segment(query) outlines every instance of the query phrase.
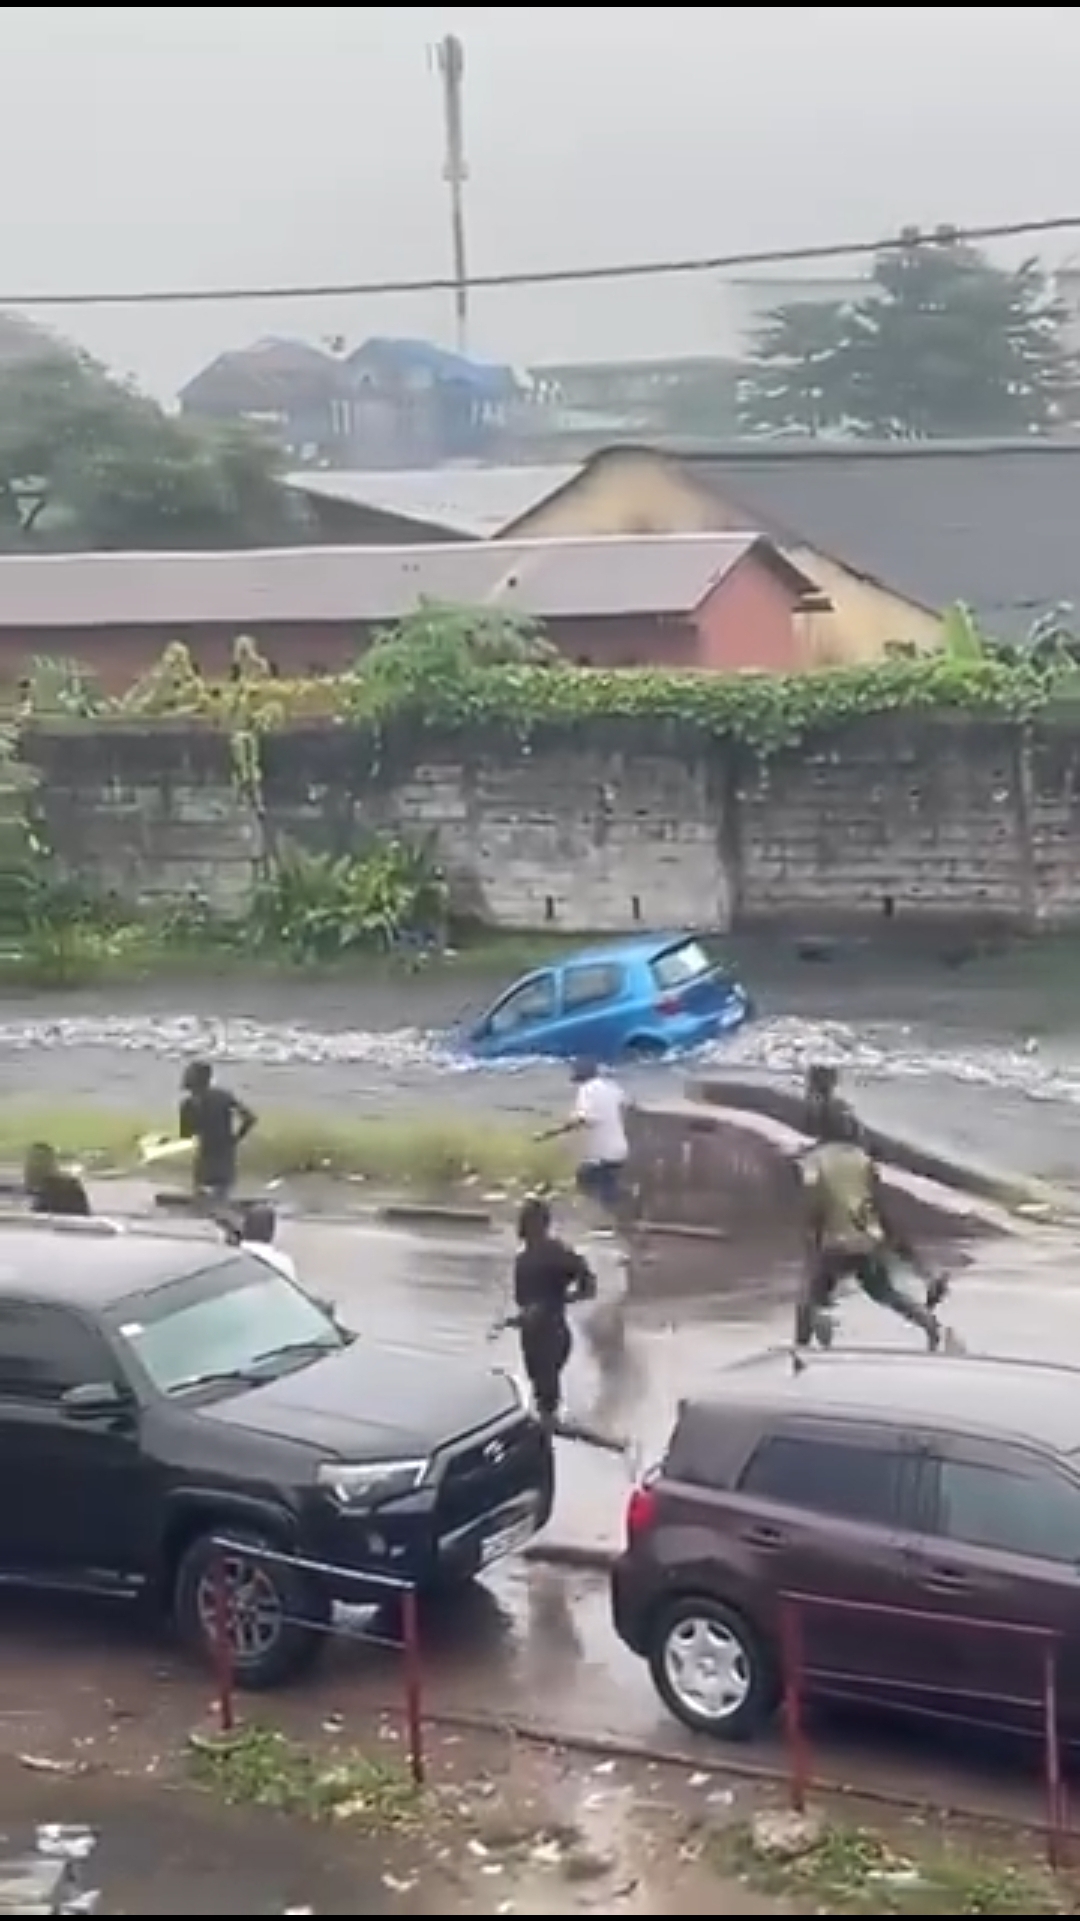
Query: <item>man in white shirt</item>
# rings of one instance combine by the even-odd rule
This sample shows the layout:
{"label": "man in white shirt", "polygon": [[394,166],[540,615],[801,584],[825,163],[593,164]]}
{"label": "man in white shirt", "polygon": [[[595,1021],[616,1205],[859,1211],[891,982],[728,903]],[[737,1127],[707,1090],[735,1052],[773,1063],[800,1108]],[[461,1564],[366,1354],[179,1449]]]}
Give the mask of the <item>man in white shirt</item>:
{"label": "man in white shirt", "polygon": [[576,1175],[578,1191],[596,1201],[610,1216],[617,1213],[622,1195],[623,1176],[629,1152],[625,1121],[627,1098],[618,1082],[602,1073],[598,1063],[590,1058],[574,1062],[571,1077],[578,1091],[568,1121],[540,1133],[538,1139],[550,1139],[579,1130],[583,1136],[583,1151]]}
{"label": "man in white shirt", "polygon": [[[571,1076],[577,1090],[571,1115],[562,1125],[545,1131],[538,1138],[547,1139],[578,1131],[582,1136],[583,1153],[577,1170],[576,1181],[579,1192],[599,1205],[613,1226],[617,1222],[622,1206],[629,1149],[625,1120],[628,1099],[617,1080],[603,1073],[595,1059],[575,1061]],[[604,1288],[583,1329],[600,1375],[600,1395],[596,1413],[601,1426],[620,1404],[626,1382],[625,1272],[614,1298]],[[625,1269],[627,1255],[624,1251],[620,1264]]]}

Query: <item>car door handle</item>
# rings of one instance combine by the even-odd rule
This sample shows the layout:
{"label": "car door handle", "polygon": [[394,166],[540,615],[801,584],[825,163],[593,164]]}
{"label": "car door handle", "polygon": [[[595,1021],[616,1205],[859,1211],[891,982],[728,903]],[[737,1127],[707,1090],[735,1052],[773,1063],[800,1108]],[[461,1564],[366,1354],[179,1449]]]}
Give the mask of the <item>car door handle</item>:
{"label": "car door handle", "polygon": [[925,1585],[931,1590],[943,1592],[960,1592],[966,1590],[970,1584],[965,1574],[958,1570],[943,1566],[936,1566],[928,1569],[925,1578]]}
{"label": "car door handle", "polygon": [[786,1537],[782,1529],[762,1524],[749,1527],[743,1531],[741,1538],[747,1543],[763,1549],[778,1549],[786,1543]]}

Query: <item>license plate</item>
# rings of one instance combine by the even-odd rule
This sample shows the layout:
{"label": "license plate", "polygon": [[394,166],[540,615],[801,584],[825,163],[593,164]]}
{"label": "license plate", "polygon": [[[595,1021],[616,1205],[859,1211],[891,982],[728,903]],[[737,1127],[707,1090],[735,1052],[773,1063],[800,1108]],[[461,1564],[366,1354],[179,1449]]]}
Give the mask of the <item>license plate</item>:
{"label": "license plate", "polygon": [[481,1547],[480,1558],[481,1565],[485,1566],[514,1552],[531,1538],[535,1530],[534,1516],[530,1514],[486,1536]]}

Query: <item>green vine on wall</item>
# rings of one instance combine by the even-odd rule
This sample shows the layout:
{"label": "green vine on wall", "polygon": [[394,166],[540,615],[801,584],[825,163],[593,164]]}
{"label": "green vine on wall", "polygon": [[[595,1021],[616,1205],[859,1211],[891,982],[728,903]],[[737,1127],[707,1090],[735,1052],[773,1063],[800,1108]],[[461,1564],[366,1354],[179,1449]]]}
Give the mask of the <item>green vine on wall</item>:
{"label": "green vine on wall", "polygon": [[[945,713],[1023,722],[1057,701],[1080,695],[1080,670],[1067,654],[1005,653],[981,639],[960,609],[941,652],[917,657],[898,654],[875,663],[790,674],[741,673],[732,675],[653,669],[603,670],[570,666],[510,632],[501,658],[489,610],[474,616],[483,645],[470,646],[468,610],[423,607],[376,643],[351,669],[335,677],[291,680],[276,677],[250,639],[238,639],[228,680],[205,679],[182,644],[169,646],[157,664],[120,700],[100,700],[87,719],[97,725],[173,719],[220,728],[228,735],[236,788],[263,822],[262,749],[266,734],[294,725],[347,724],[371,739],[373,767],[379,764],[383,736],[389,727],[448,732],[512,731],[524,744],[604,723],[632,723],[732,743],[764,756],[869,717]],[[49,718],[44,704],[31,704],[35,721]]]}

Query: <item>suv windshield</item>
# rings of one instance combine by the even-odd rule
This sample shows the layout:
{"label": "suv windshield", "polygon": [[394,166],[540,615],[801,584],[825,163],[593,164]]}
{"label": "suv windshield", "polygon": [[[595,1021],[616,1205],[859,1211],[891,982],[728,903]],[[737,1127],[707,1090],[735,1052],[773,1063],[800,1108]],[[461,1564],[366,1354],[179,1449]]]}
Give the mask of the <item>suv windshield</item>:
{"label": "suv windshield", "polygon": [[110,1317],[114,1331],[130,1349],[155,1387],[165,1395],[221,1381],[259,1382],[347,1344],[347,1338],[320,1306],[282,1274],[256,1256],[239,1255],[234,1259],[123,1302]]}

